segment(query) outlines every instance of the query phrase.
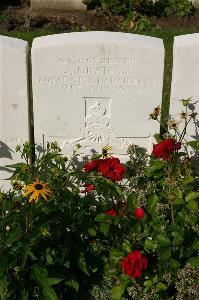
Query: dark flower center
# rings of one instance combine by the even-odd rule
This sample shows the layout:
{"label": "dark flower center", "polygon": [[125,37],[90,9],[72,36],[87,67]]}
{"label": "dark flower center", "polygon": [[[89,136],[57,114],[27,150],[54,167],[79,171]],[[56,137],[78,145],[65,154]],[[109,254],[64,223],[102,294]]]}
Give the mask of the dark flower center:
{"label": "dark flower center", "polygon": [[36,184],[35,187],[36,190],[42,190],[43,189],[43,185],[41,184]]}

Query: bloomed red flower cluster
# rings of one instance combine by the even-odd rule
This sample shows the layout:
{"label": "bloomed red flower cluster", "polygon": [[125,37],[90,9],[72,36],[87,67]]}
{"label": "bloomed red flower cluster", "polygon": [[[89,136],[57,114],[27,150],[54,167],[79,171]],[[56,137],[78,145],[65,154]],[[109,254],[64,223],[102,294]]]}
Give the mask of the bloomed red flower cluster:
{"label": "bloomed red flower cluster", "polygon": [[124,273],[131,277],[136,278],[138,278],[142,276],[142,271],[147,269],[148,265],[148,258],[142,255],[141,251],[139,250],[134,250],[125,257],[120,263],[122,270],[123,268]]}
{"label": "bloomed red flower cluster", "polygon": [[179,150],[181,147],[181,143],[176,141],[176,140],[172,138],[168,138],[155,145],[154,145],[152,154],[155,158],[159,159],[168,160],[166,161],[170,160],[171,156],[174,152],[175,150]]}
{"label": "bloomed red flower cluster", "polygon": [[104,177],[109,179],[113,181],[119,181],[123,179],[123,176],[125,172],[125,169],[123,165],[121,164],[119,158],[109,157],[108,158],[102,159],[98,159],[87,162],[84,167],[84,171],[87,173],[89,173],[93,171],[96,171],[103,175]]}

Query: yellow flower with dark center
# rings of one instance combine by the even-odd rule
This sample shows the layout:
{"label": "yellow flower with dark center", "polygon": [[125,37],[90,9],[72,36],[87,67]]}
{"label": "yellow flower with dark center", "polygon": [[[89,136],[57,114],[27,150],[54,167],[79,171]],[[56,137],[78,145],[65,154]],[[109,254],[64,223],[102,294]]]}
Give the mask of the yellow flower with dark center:
{"label": "yellow flower with dark center", "polygon": [[25,195],[23,196],[30,196],[29,201],[29,202],[33,202],[37,203],[39,198],[40,195],[43,199],[47,200],[47,197],[52,193],[48,185],[48,183],[42,183],[40,180],[36,179],[36,181],[28,185],[27,186],[25,190]]}

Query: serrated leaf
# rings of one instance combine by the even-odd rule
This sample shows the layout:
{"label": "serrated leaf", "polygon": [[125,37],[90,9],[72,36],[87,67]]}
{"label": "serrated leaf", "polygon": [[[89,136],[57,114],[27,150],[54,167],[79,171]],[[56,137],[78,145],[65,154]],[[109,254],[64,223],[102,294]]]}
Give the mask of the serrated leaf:
{"label": "serrated leaf", "polygon": [[50,287],[44,287],[42,288],[42,292],[43,300],[58,300],[56,293],[55,293],[54,289],[49,286]]}
{"label": "serrated leaf", "polygon": [[37,265],[34,265],[32,269],[31,274],[32,277],[40,286],[45,287],[49,287],[49,285],[47,275],[47,270]]}
{"label": "serrated leaf", "polygon": [[125,287],[127,287],[123,284],[122,284],[118,285],[119,286],[113,288],[112,291],[112,299],[119,300],[120,300],[125,290]]}
{"label": "serrated leaf", "polygon": [[90,276],[89,272],[88,272],[86,260],[83,254],[81,254],[79,260],[79,266],[80,268],[86,275]]}
{"label": "serrated leaf", "polygon": [[79,289],[79,284],[75,279],[71,279],[67,281],[66,284],[68,286],[72,288],[76,291],[80,290]]}
{"label": "serrated leaf", "polygon": [[159,197],[155,194],[151,195],[147,200],[147,207],[150,213],[152,213],[156,212],[157,203],[159,202]]}
{"label": "serrated leaf", "polygon": [[47,278],[47,281],[50,286],[55,285],[61,282],[63,279],[59,278]]}

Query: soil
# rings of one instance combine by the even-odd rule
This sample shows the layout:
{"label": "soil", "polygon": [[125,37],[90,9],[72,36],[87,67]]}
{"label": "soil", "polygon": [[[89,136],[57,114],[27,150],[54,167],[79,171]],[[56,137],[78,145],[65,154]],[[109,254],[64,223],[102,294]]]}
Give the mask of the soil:
{"label": "soil", "polygon": [[[38,30],[45,30],[68,31],[82,31],[91,30],[98,31],[96,30],[113,31],[121,31],[123,27],[124,17],[122,16],[114,15],[102,10],[101,8],[96,8],[92,10],[85,11],[71,12],[41,10],[38,12],[32,10],[29,6],[17,7],[9,7],[0,9],[0,31],[14,31],[23,30],[27,31]],[[175,16],[157,18],[155,17],[150,17],[150,20],[159,28],[186,28],[190,27],[195,29],[196,32],[199,31],[199,9],[195,11],[194,15],[180,19]]]}

